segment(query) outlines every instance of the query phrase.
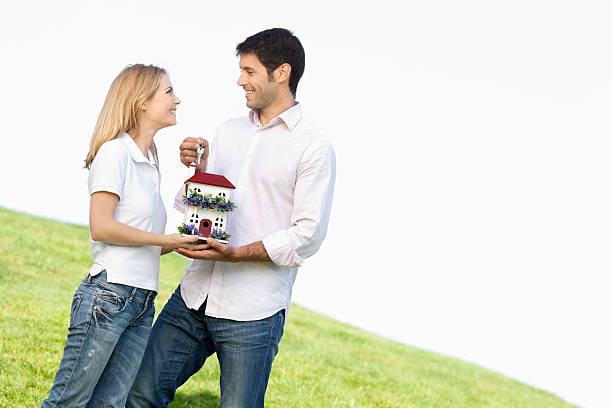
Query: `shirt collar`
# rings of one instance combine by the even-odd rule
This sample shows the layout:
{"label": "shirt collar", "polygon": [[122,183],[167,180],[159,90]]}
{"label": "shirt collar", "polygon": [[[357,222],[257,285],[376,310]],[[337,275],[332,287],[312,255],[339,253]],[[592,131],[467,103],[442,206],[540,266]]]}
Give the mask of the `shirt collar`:
{"label": "shirt collar", "polygon": [[[267,126],[275,126],[280,121],[284,122],[290,132],[294,129],[302,118],[302,113],[300,104],[296,101],[294,106],[286,110],[276,117],[271,120]],[[249,117],[252,122],[258,126],[262,126],[261,125],[258,112],[254,109],[249,112]]]}
{"label": "shirt collar", "polygon": [[117,137],[117,138],[128,150],[132,159],[136,162],[142,162],[150,164],[154,163],[150,149],[147,151],[149,158],[145,157],[144,155],[130,135],[126,133],[124,133]]}

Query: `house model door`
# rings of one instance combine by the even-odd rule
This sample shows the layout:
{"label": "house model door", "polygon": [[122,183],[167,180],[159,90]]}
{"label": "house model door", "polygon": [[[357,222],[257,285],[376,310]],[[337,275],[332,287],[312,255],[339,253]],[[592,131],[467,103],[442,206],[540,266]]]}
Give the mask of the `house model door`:
{"label": "house model door", "polygon": [[207,219],[202,219],[200,222],[199,229],[200,233],[205,237],[208,237],[210,234],[212,226],[212,224],[211,220]]}

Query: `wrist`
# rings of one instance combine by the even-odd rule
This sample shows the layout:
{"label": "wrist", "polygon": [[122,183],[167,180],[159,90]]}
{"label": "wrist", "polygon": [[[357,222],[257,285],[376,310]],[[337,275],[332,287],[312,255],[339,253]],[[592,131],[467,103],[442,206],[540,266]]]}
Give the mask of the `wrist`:
{"label": "wrist", "polygon": [[243,260],[244,256],[244,246],[239,246],[241,247],[232,247],[230,253],[229,252],[231,262],[239,262]]}
{"label": "wrist", "polygon": [[207,160],[202,159],[198,165],[196,167],[196,171],[201,172],[206,172],[207,162]]}
{"label": "wrist", "polygon": [[172,235],[166,234],[162,234],[161,237],[162,238],[161,243],[162,248],[171,249],[172,249],[176,246],[174,244]]}

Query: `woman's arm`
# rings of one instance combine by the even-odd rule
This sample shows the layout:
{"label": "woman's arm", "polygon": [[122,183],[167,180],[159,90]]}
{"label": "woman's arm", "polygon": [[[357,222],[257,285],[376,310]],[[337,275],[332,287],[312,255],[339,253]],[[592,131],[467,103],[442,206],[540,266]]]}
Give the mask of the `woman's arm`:
{"label": "woman's arm", "polygon": [[186,248],[197,248],[206,249],[210,246],[206,244],[197,244],[199,237],[193,236],[188,237],[177,234],[159,234],[145,231],[129,226],[114,219],[114,214],[119,198],[116,194],[104,191],[99,191],[91,194],[90,211],[90,232],[93,240],[117,245],[130,246],[146,245],[159,246],[169,249],[177,248],[181,247]]}

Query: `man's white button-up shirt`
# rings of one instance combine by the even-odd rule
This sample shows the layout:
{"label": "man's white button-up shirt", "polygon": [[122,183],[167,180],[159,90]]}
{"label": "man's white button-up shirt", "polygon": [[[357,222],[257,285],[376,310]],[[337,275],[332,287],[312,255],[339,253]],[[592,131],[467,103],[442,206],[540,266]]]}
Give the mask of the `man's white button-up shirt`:
{"label": "man's white button-up shirt", "polygon": [[[231,235],[230,244],[237,247],[261,240],[272,262],[239,262],[235,263],[192,260],[181,281],[181,294],[188,308],[197,309],[207,300],[206,314],[215,317],[243,321],[263,319],[282,309],[289,309],[291,294],[297,271],[303,260],[317,251],[326,235],[332,200],[335,177],[335,156],[330,143],[317,133],[302,116],[300,105],[296,104],[262,127],[256,111],[251,111],[248,117],[228,120],[220,127],[211,143],[206,172],[224,175],[237,187],[229,196],[238,207],[228,215],[227,233]],[[182,185],[175,199],[175,209],[184,211],[183,196],[185,189]]]}

